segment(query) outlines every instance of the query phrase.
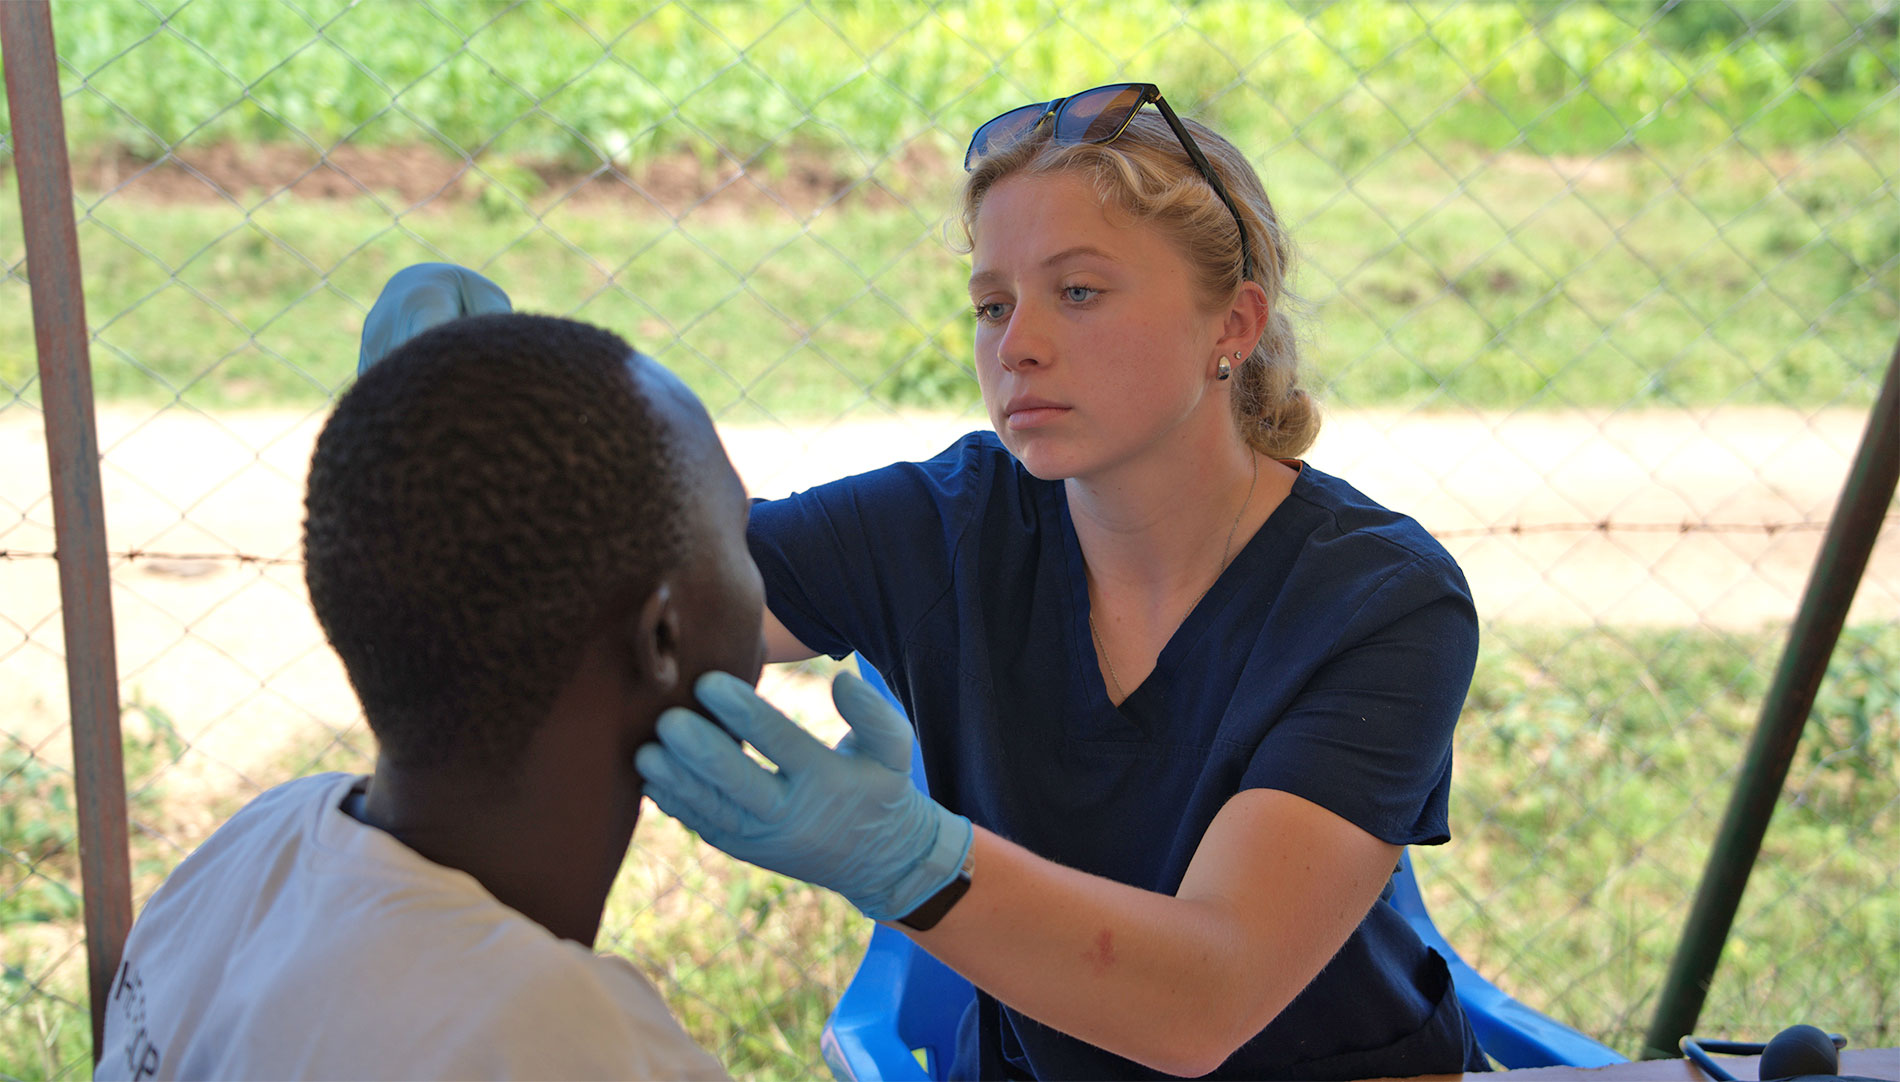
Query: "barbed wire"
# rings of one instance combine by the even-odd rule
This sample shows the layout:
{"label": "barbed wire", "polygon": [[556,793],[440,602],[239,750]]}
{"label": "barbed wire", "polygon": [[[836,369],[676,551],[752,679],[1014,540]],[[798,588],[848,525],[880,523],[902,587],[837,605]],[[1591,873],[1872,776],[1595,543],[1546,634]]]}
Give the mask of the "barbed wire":
{"label": "barbed wire", "polygon": [[[304,560],[292,557],[272,557],[241,553],[184,553],[162,552],[133,549],[120,551],[109,551],[106,555],[109,560],[129,562],[136,561],[159,561],[195,564],[218,562],[280,566],[302,565]],[[57,550],[34,550],[0,549],[0,560],[58,559]]]}
{"label": "barbed wire", "polygon": [[[1757,533],[1771,536],[1786,532],[1823,532],[1830,523],[1826,520],[1807,520],[1752,523],[1730,522],[1698,522],[1687,520],[1676,522],[1620,522],[1607,518],[1591,522],[1505,523],[1474,527],[1428,531],[1437,539],[1446,539],[1485,536],[1567,533],[1706,533],[1739,534]],[[1887,524],[1900,522],[1900,513],[1890,513],[1882,519]]]}
{"label": "barbed wire", "polygon": [[[1759,523],[1678,521],[1669,522],[1616,521],[1608,518],[1592,521],[1537,523],[1504,523],[1465,528],[1430,530],[1431,535],[1442,540],[1487,536],[1513,536],[1570,533],[1595,533],[1758,534],[1773,536],[1782,533],[1821,532],[1830,524],[1825,520],[1772,521]],[[269,566],[301,566],[304,560],[294,557],[275,557],[244,553],[195,553],[130,549],[107,552],[107,559],[124,562],[146,561],[197,564],[220,562]],[[0,549],[0,560],[57,559],[57,550]],[[1900,512],[1884,515],[1883,525],[1900,524]]]}

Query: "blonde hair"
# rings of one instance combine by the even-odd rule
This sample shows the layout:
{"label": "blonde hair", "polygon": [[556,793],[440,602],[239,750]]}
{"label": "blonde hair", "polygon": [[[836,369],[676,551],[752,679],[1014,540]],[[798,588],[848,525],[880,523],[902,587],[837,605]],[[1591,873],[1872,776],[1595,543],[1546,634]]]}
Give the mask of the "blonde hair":
{"label": "blonde hair", "polygon": [[[1223,305],[1237,293],[1243,279],[1240,239],[1234,216],[1185,153],[1178,139],[1158,113],[1146,111],[1137,114],[1120,138],[1108,144],[1052,144],[1045,128],[980,159],[961,189],[961,223],[966,245],[974,245],[976,219],[986,193],[1002,178],[1018,173],[1031,175],[1074,174],[1089,182],[1106,203],[1163,231],[1194,267],[1196,294],[1210,309]],[[1253,167],[1230,142],[1196,121],[1182,118],[1234,201],[1245,224],[1254,280],[1265,290],[1270,312],[1265,333],[1245,361],[1234,366],[1233,415],[1239,431],[1253,449],[1276,458],[1295,458],[1313,445],[1321,422],[1317,402],[1300,386],[1298,338],[1290,313],[1302,305],[1287,285],[1294,250]]]}

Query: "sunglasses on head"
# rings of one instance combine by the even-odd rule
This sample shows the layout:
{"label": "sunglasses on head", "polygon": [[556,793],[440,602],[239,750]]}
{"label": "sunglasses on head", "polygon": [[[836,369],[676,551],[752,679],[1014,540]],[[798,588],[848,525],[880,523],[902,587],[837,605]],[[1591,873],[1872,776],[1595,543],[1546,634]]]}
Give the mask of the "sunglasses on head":
{"label": "sunglasses on head", "polygon": [[982,157],[1013,144],[1036,130],[1046,120],[1052,121],[1051,141],[1058,145],[1110,143],[1121,136],[1144,104],[1154,103],[1195,166],[1233,216],[1239,232],[1243,272],[1248,279],[1253,277],[1246,230],[1232,197],[1184,124],[1169,106],[1154,83],[1121,83],[1102,86],[1050,101],[1022,106],[997,116],[977,128],[966,151],[964,166],[970,172]]}

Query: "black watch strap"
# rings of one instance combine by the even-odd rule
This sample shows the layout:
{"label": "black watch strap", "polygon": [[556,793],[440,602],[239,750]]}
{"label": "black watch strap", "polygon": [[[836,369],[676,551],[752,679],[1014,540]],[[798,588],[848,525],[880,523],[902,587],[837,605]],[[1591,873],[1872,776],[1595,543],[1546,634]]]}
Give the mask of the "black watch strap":
{"label": "black watch strap", "polygon": [[896,923],[915,931],[926,931],[934,927],[968,891],[971,887],[974,856],[974,845],[965,858],[955,878],[911,912],[897,919]]}

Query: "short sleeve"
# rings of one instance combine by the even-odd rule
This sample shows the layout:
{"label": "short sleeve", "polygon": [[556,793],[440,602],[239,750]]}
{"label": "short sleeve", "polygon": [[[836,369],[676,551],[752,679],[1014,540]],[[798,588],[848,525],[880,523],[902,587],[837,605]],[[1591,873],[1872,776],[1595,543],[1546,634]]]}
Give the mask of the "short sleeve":
{"label": "short sleeve", "polygon": [[747,542],[763,577],[769,610],[803,645],[838,659],[859,650],[880,664],[895,656],[907,627],[950,590],[952,554],[968,518],[968,505],[994,467],[981,433],[971,433],[931,460],[889,466],[752,506]]}
{"label": "short sleeve", "polygon": [[1265,736],[1243,774],[1242,788],[1267,788],[1288,792],[1319,804],[1391,844],[1442,844],[1449,839],[1447,808],[1452,764],[1452,737],[1475,667],[1478,638],[1477,617],[1462,575],[1448,559],[1423,556],[1391,573],[1349,619],[1331,656],[1318,668]]}

